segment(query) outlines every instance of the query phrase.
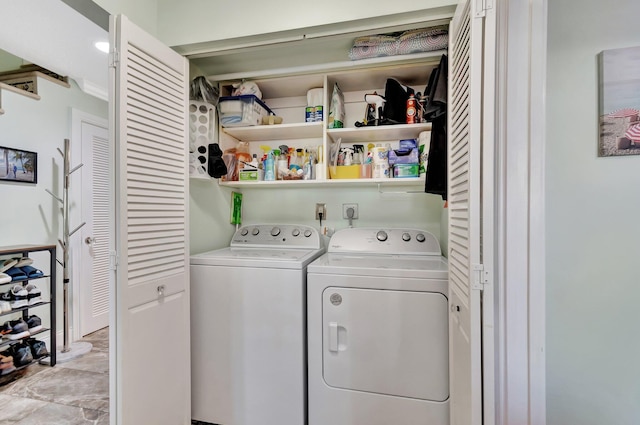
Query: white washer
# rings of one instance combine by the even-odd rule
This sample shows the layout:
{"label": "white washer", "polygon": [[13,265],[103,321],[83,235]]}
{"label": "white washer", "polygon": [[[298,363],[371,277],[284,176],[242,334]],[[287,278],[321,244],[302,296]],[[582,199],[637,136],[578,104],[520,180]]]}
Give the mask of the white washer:
{"label": "white washer", "polygon": [[192,419],[223,425],[301,425],[306,424],[306,273],[307,265],[324,252],[324,244],[317,230],[307,225],[245,225],[235,232],[229,247],[197,255],[191,256]]}
{"label": "white washer", "polygon": [[448,318],[448,262],[441,254],[438,240],[429,232],[412,229],[380,229],[352,228],[336,232],[330,241],[328,252],[309,265],[307,282],[309,389],[309,425],[449,425]]}

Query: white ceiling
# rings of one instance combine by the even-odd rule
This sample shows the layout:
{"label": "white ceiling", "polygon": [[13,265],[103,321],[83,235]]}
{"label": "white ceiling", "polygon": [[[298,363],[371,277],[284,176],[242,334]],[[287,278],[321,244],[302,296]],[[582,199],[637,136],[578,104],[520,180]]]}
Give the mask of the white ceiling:
{"label": "white ceiling", "polygon": [[108,55],[95,49],[94,43],[98,41],[108,41],[108,32],[97,25],[60,0],[0,0],[0,48],[27,61],[74,79],[80,88],[91,95],[107,100],[108,86]]}

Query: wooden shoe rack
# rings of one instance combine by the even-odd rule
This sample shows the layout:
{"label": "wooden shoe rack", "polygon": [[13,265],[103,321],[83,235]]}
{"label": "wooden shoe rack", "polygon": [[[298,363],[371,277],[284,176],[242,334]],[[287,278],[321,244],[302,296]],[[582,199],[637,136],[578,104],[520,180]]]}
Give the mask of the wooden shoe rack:
{"label": "wooden shoe rack", "polygon": [[[50,360],[49,364],[53,367],[56,363],[56,253],[56,245],[22,245],[20,246],[14,246],[0,247],[0,258],[23,257],[29,257],[29,253],[49,251],[49,274],[45,274],[40,277],[0,284],[0,292],[5,292],[11,288],[11,285],[18,284],[26,285],[30,281],[38,281],[45,282],[45,279],[49,279],[49,300],[40,302],[32,305],[13,309],[10,311],[0,313],[0,322],[3,323],[6,321],[18,318],[18,314],[22,314],[22,316],[25,321],[29,315],[29,310],[36,309],[40,311],[44,310],[43,306],[49,306],[49,326],[31,334],[31,337],[42,337],[49,333],[49,341],[48,348]],[[32,363],[18,367],[15,372],[0,377],[0,385],[13,380],[18,372],[37,362],[35,359]],[[0,340],[0,350],[4,351],[4,348],[21,340],[9,340],[4,338]],[[41,291],[43,295],[47,292],[41,287]],[[43,326],[47,321],[43,320]]]}

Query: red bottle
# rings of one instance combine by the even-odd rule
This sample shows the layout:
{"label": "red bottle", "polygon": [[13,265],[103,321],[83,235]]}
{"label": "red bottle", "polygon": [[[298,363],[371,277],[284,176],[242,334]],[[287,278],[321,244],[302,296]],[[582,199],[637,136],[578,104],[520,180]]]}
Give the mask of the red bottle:
{"label": "red bottle", "polygon": [[412,93],[407,101],[406,116],[406,123],[408,124],[412,124],[417,122],[416,119],[416,102],[415,98],[413,94]]}

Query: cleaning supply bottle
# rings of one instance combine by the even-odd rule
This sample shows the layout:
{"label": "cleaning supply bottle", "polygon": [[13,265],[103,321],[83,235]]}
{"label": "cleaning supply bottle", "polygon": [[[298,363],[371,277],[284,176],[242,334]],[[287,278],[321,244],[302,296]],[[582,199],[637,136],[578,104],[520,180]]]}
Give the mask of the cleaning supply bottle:
{"label": "cleaning supply bottle", "polygon": [[282,180],[288,169],[288,160],[286,154],[284,150],[280,150],[279,154],[277,157],[276,169],[277,167],[276,175],[278,180]]}
{"label": "cleaning supply bottle", "polygon": [[267,157],[264,162],[264,180],[267,181],[274,181],[275,179],[275,165],[273,151],[270,150],[267,154]]}

